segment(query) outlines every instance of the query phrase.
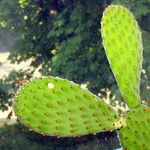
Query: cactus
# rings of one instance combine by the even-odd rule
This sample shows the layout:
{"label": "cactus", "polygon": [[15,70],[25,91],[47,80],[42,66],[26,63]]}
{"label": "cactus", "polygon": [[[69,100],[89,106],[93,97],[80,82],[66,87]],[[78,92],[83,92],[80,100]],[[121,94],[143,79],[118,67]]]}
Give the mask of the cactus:
{"label": "cactus", "polygon": [[140,77],[142,65],[142,43],[140,30],[134,17],[127,9],[122,6],[116,5],[110,5],[105,11],[103,15],[101,24],[102,26],[101,32],[102,32],[103,43],[109,63],[116,79],[119,87],[125,100],[131,109],[124,115],[120,115],[116,112],[108,105],[106,104],[100,99],[87,90],[72,82],[60,78],[50,77],[32,80],[21,89],[17,95],[15,103],[15,111],[21,122],[30,128],[44,135],[63,137],[70,137],[79,136],[87,134],[96,134],[97,132],[110,131],[118,129],[121,141],[125,149],[136,150],[134,149],[143,150],[148,150],[150,146],[150,108],[141,104],[139,88],[140,84]]}
{"label": "cactus", "polygon": [[140,81],[140,77],[142,65],[142,45],[141,34],[138,26],[136,21],[131,13],[125,8],[121,6],[117,5],[111,5],[104,11],[101,24],[102,27],[101,32],[102,32],[103,44],[112,70],[117,81],[121,91],[124,98],[127,102],[129,107],[134,108],[138,106],[141,102],[139,92]]}
{"label": "cactus", "polygon": [[133,109],[126,114],[126,127],[120,129],[119,133],[121,141],[125,149],[134,150],[136,149],[141,150],[148,150],[150,147],[150,108],[149,108],[145,106],[140,106],[139,108]]}
{"label": "cactus", "polygon": [[126,121],[126,125],[122,127],[119,131],[120,139],[122,143],[125,150],[136,150],[134,149],[143,150],[148,150],[150,147],[150,142],[149,144],[150,138],[150,108],[147,107],[141,104],[139,88],[140,84],[140,77],[142,65],[142,43],[140,30],[134,17],[127,9],[121,6],[117,5],[110,5],[105,11],[103,15],[101,24],[102,26],[101,32],[102,32],[103,43],[107,56],[109,62],[112,70],[116,79],[123,96],[127,103],[130,108],[133,108],[125,115]]}
{"label": "cactus", "polygon": [[116,123],[120,121],[120,118],[116,112],[109,106],[97,97],[91,93],[87,90],[82,88],[78,85],[63,79],[51,77],[44,78],[33,80],[25,85],[21,91],[18,94],[15,105],[16,113],[22,123],[23,123],[31,129],[45,135],[63,137],[78,136],[86,134],[94,134],[101,131],[108,131],[116,129]]}

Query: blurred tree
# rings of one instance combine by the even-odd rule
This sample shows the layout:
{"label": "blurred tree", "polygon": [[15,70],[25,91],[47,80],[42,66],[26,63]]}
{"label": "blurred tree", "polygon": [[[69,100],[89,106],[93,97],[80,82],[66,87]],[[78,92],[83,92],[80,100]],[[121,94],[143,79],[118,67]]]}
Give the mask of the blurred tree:
{"label": "blurred tree", "polygon": [[25,71],[19,70],[21,71],[17,72],[14,70],[10,72],[9,76],[3,79],[0,79],[0,110],[4,111],[8,109],[8,106],[12,106],[12,100],[14,97],[18,89],[21,85],[24,80],[29,80],[31,77],[31,73],[32,75],[31,71],[27,70]]}
{"label": "blurred tree", "polygon": [[[100,21],[104,8],[111,3],[117,3],[125,5],[133,12],[138,19],[142,28],[149,34],[149,25],[147,17],[150,13],[150,0],[142,0],[138,1],[132,0],[86,0],[88,1],[80,0],[38,0],[34,1],[30,0],[0,0],[0,25],[2,28],[0,32],[4,33],[8,31],[14,35],[16,39],[9,58],[12,63],[24,61],[32,58],[31,66],[35,68],[41,66],[40,72],[41,71],[43,75],[54,75],[63,77],[78,83],[87,83],[90,90],[97,94],[101,88],[110,88],[118,93],[118,88],[116,88],[116,83],[108,64],[102,45],[100,30]],[[145,70],[148,61],[147,57],[144,61]],[[148,42],[145,43],[144,48],[147,47]],[[142,21],[144,17],[146,22]],[[148,40],[148,36],[144,37]]]}
{"label": "blurred tree", "polygon": [[55,46],[53,50],[55,54],[52,59],[51,67],[52,69],[52,74],[64,77],[79,83],[88,83],[88,88],[96,93],[99,92],[99,88],[108,87],[115,84],[113,82],[115,81],[110,70],[102,45],[101,37],[99,29],[100,29],[100,18],[102,17],[102,13],[104,5],[104,1],[92,1],[75,1],[70,5],[66,5],[64,10],[62,13],[58,13],[53,22],[53,26],[49,32],[48,37],[55,42]]}
{"label": "blurred tree", "polygon": [[142,32],[143,38],[144,50],[143,54],[144,58],[143,65],[144,70],[142,72],[141,88],[141,97],[143,101],[144,99],[149,106],[150,106],[150,60],[149,62],[150,56],[150,32],[146,31],[144,31]]}
{"label": "blurred tree", "polygon": [[112,0],[112,1],[115,5],[116,3],[119,4],[127,6],[129,10],[130,9],[131,10],[137,19],[141,20],[142,18],[150,13],[150,0],[137,0],[139,1],[135,0]]}
{"label": "blurred tree", "polygon": [[[14,33],[19,33],[16,38],[16,42],[11,50],[10,59],[12,63],[17,62],[19,63],[32,57],[33,59],[31,66],[36,68],[41,65],[41,72],[45,75],[49,75],[52,67],[52,74],[62,76],[79,83],[85,82],[89,83],[89,88],[93,91],[98,92],[100,87],[106,86],[107,81],[115,81],[108,66],[108,64],[102,47],[100,33],[99,29],[100,25],[99,21],[102,15],[102,11],[109,1],[102,1],[100,2],[96,0],[94,2],[90,0],[85,3],[84,1],[77,1],[69,0],[63,1],[59,0],[55,2],[51,0],[36,1],[26,0],[19,0],[18,4],[16,0],[13,2],[1,0],[1,10],[5,9],[0,18],[3,23],[1,26],[3,27],[3,31],[11,31]],[[108,82],[109,86],[114,84]],[[12,16],[11,11],[13,11],[13,15]],[[14,5],[16,9],[14,10]]]}

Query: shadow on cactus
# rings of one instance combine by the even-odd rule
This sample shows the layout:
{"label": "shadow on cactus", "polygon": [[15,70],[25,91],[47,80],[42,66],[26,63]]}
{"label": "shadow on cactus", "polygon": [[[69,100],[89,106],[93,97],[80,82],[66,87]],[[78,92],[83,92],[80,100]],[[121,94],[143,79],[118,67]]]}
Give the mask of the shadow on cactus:
{"label": "shadow on cactus", "polygon": [[101,23],[101,30],[104,48],[112,70],[116,79],[121,92],[124,99],[130,108],[130,111],[125,114],[120,115],[110,106],[106,104],[100,99],[86,89],[81,88],[80,86],[67,80],[56,77],[46,77],[29,81],[23,87],[16,96],[15,107],[16,114],[21,122],[31,129],[44,135],[63,137],[74,137],[89,134],[94,134],[101,132],[118,130],[120,141],[125,149],[135,150],[136,148],[140,150],[147,149],[150,147],[150,108],[141,104],[140,93],[139,95],[140,77],[142,65],[142,45],[141,34],[137,23],[132,14],[124,7],[117,5],[111,5],[104,11]]}

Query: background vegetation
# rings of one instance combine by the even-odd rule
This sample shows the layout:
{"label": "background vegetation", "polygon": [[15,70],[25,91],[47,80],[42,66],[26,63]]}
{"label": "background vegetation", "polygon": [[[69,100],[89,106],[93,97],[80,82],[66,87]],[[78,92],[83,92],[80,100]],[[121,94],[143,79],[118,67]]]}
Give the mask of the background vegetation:
{"label": "background vegetation", "polygon": [[[141,85],[141,99],[146,101],[146,103],[150,104],[150,62],[149,60],[150,54],[150,0],[83,0],[30,0],[0,0],[0,41],[3,45],[7,44],[7,40],[8,36],[12,36],[14,40],[10,49],[10,54],[9,59],[12,63],[26,61],[32,58],[31,67],[29,71],[11,72],[9,76],[4,79],[0,79],[0,110],[7,110],[7,104],[12,105],[12,99],[23,80],[31,78],[36,68],[38,68],[42,75],[49,75],[58,76],[72,80],[77,83],[86,83],[91,91],[97,94],[104,88],[108,88],[117,95],[117,100],[121,101],[121,97],[114,78],[105,55],[102,43],[100,29],[100,22],[103,10],[111,3],[115,3],[124,5],[131,10],[137,19],[141,28],[142,32],[144,47],[144,58]],[[0,132],[0,138],[2,133]]]}

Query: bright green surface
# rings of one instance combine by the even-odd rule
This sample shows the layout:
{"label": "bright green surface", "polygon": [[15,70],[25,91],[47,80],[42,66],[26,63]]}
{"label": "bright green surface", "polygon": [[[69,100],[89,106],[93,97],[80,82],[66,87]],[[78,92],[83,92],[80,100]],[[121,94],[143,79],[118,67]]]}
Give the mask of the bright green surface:
{"label": "bright green surface", "polygon": [[104,11],[101,24],[102,26],[101,32],[102,32],[103,43],[111,68],[118,83],[120,89],[124,98],[129,106],[129,107],[133,108],[137,106],[141,103],[140,98],[139,91],[140,81],[140,77],[142,65],[142,43],[140,30],[134,17],[127,9],[121,6],[117,5],[111,5]]}
{"label": "bright green surface", "polygon": [[127,122],[127,126],[123,128],[119,131],[122,144],[123,144],[123,147],[129,150],[149,150],[150,146],[150,108],[149,108],[145,106],[141,106],[135,109],[134,109],[127,113],[126,118]]}
{"label": "bright green surface", "polygon": [[97,132],[106,131],[115,129],[115,123],[119,121],[119,118],[114,110],[87,90],[83,89],[78,85],[63,79],[51,77],[46,77],[48,78],[37,79],[30,82],[26,85],[24,87],[18,94],[15,105],[17,115],[23,124],[36,131],[42,134],[61,137],[83,135],[91,133],[93,134]]}

